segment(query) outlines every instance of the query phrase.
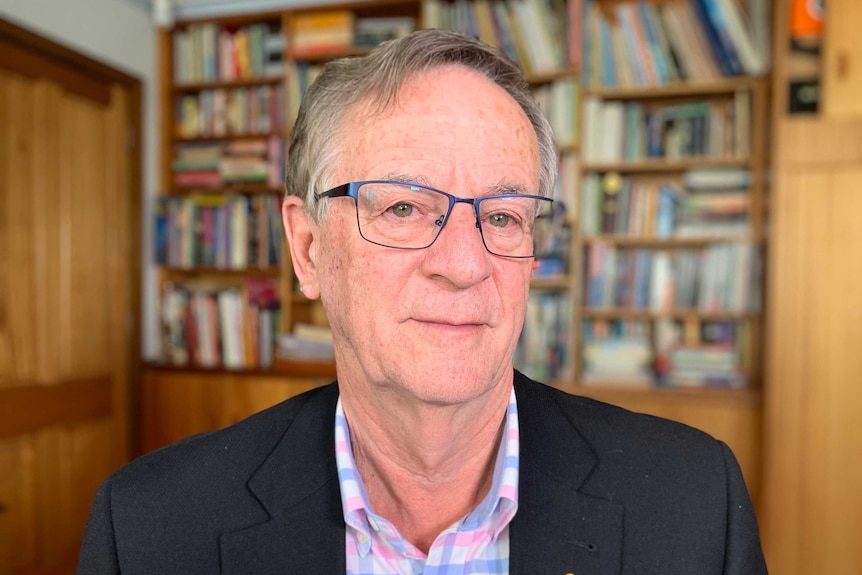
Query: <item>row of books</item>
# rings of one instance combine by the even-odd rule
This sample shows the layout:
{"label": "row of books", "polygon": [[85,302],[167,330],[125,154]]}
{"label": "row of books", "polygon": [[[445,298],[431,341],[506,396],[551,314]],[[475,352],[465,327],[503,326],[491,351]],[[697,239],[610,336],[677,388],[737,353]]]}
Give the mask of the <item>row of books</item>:
{"label": "row of books", "polygon": [[157,264],[182,269],[199,267],[223,269],[271,268],[282,264],[284,235],[280,212],[280,196],[276,194],[257,194],[250,196],[235,194],[195,194],[186,196],[163,196],[158,199],[155,217],[155,258]]}
{"label": "row of books", "polygon": [[264,77],[281,76],[283,71],[284,38],[277,23],[260,23],[232,28],[212,22],[191,23],[186,27],[177,29],[172,33],[174,83],[181,84],[226,81]]}
{"label": "row of books", "polygon": [[572,77],[566,77],[547,84],[543,84],[533,89],[533,96],[537,103],[544,113],[552,127],[558,146],[564,147],[574,145],[577,141],[579,94],[579,88],[577,79]]}
{"label": "row of books", "polygon": [[171,164],[174,186],[181,188],[218,188],[227,185],[258,184],[277,189],[283,185],[285,157],[284,143],[281,137],[274,135],[266,138],[235,140],[224,142],[187,142],[174,145],[175,156]]}
{"label": "row of books", "polygon": [[284,124],[284,90],[281,84],[265,85],[224,89],[208,89],[178,95],[176,99],[175,118],[175,133],[178,138],[202,138],[266,134],[279,131]]}
{"label": "row of books", "polygon": [[569,352],[570,346],[569,337],[570,329],[571,307],[569,295],[563,292],[541,291],[533,291],[530,295],[523,329],[515,352],[514,361],[516,368],[532,378],[546,381],[558,379],[566,379],[571,375],[564,371],[570,363]]}
{"label": "row of books", "polygon": [[[583,178],[581,200],[581,230],[585,235],[616,234],[640,237],[675,238],[745,237],[750,233],[749,218],[751,196],[749,192],[749,172],[745,169],[718,169],[714,170],[694,170],[686,173],[681,180],[648,178],[624,177],[616,173],[588,174]],[[709,178],[706,186],[697,184],[701,174]]]}
{"label": "row of books", "polygon": [[585,98],[584,109],[583,159],[585,163],[598,162],[636,161],[650,158],[673,159],[687,157],[709,157],[714,158],[747,157],[751,149],[751,93],[747,90],[737,90],[731,98],[694,101],[645,107],[642,103],[606,100],[593,96]]}
{"label": "row of books", "polygon": [[564,205],[566,210],[570,213],[574,213],[577,207],[576,192],[578,185],[578,172],[579,166],[577,154],[571,153],[562,153],[559,160],[557,178],[553,195],[554,200]]}
{"label": "row of books", "polygon": [[368,48],[376,46],[384,41],[405,35],[416,29],[415,17],[405,16],[359,17],[350,9],[335,9],[331,10],[295,13],[291,16],[289,28],[289,51],[293,58],[318,58],[347,51],[356,48]]}
{"label": "row of books", "polygon": [[171,365],[234,369],[268,368],[272,365],[274,344],[280,323],[280,304],[275,280],[263,278],[250,278],[235,286],[214,286],[199,282],[180,283],[164,282],[160,303],[160,312],[162,336],[162,361]]}
{"label": "row of books", "polygon": [[[673,387],[743,387],[747,384],[744,362],[747,328],[743,322],[719,321],[704,321],[694,323],[695,335],[691,337],[692,328],[677,320],[662,319],[655,322],[631,320],[585,320],[582,327],[583,339],[581,383],[590,386],[606,386],[647,387],[655,385]],[[689,334],[682,338],[683,331]]]}
{"label": "row of books", "polygon": [[570,68],[573,64],[569,49],[569,21],[566,3],[561,1],[531,0],[426,0],[423,4],[423,22],[425,27],[451,30],[479,38],[489,44],[500,48],[509,58],[518,63],[528,73],[544,73]]}
{"label": "row of books", "polygon": [[288,65],[286,69],[287,85],[287,116],[290,123],[294,123],[298,114],[301,101],[307,89],[322,71],[324,66],[323,64],[319,64],[306,62],[296,62]]}
{"label": "row of books", "polygon": [[582,24],[582,77],[585,86],[594,87],[642,86],[657,85],[684,80],[707,81],[734,75],[761,75],[767,72],[769,64],[768,10],[763,6],[768,0],[750,1],[751,14],[746,14],[737,0],[681,0],[674,2],[655,3],[642,0],[609,4],[588,0],[583,3]]}
{"label": "row of books", "polygon": [[572,241],[571,240],[572,228],[564,221],[565,212],[562,212],[557,222],[549,225],[546,230],[536,230],[539,237],[536,245],[537,261],[538,265],[532,275],[536,279],[562,278],[568,274]]}
{"label": "row of books", "polygon": [[759,246],[746,242],[720,243],[696,249],[680,249],[671,251],[642,248],[620,248],[596,241],[584,247],[584,302],[588,308],[625,308],[649,310],[698,310],[702,312],[731,312],[736,313],[755,312],[760,310],[762,273]]}

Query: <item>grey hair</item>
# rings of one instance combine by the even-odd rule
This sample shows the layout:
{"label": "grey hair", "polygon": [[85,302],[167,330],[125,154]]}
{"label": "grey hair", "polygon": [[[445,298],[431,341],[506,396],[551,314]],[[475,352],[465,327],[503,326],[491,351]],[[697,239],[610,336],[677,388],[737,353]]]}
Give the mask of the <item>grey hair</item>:
{"label": "grey hair", "polygon": [[314,194],[324,191],[334,183],[330,182],[339,154],[338,132],[347,113],[369,103],[375,106],[374,111],[381,113],[396,100],[399,88],[409,76],[445,65],[458,64],[481,73],[506,91],[521,107],[536,132],[540,157],[539,194],[552,197],[557,173],[557,151],[551,127],[531,95],[529,85],[521,69],[498,50],[468,36],[446,31],[430,29],[417,31],[398,39],[385,42],[364,57],[342,58],[329,62],[315,81],[306,91],[290,138],[285,186],[286,194],[301,197],[318,222],[324,215],[326,202],[314,202]]}

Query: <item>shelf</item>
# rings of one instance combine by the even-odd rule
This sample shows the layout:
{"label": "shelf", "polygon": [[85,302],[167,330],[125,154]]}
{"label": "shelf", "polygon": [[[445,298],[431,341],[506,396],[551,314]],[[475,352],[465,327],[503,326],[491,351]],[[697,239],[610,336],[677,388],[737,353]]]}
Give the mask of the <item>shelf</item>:
{"label": "shelf", "polygon": [[608,100],[656,99],[674,97],[726,94],[731,94],[739,90],[750,89],[758,82],[758,78],[746,76],[724,78],[719,80],[706,82],[677,82],[654,86],[599,88],[584,88],[584,96],[595,96]]}
{"label": "shelf", "polygon": [[615,234],[585,235],[581,241],[585,244],[601,243],[610,245],[621,246],[663,248],[696,248],[721,243],[754,242],[763,241],[747,236],[734,235],[705,237],[652,237]]}
{"label": "shelf", "polygon": [[759,405],[762,400],[762,393],[759,389],[745,388],[741,389],[708,387],[670,387],[654,386],[648,387],[583,385],[579,383],[567,382],[552,382],[551,386],[576,395],[580,395],[611,402],[627,399],[637,400],[647,398],[671,403],[686,402],[690,401],[695,403],[720,401],[724,401],[747,406]]}
{"label": "shelf", "polygon": [[171,92],[176,93],[195,92],[213,89],[227,89],[268,85],[274,85],[284,82],[283,76],[259,76],[255,77],[231,80],[221,80],[202,82],[187,83],[175,85],[171,87]]}
{"label": "shelf", "polygon": [[370,48],[366,47],[352,47],[345,49],[322,51],[318,53],[297,55],[292,53],[288,53],[288,59],[298,63],[323,63],[337,58],[361,56],[370,52]]}
{"label": "shelf", "polygon": [[161,372],[247,376],[267,376],[279,378],[289,377],[325,377],[335,379],[335,364],[330,362],[301,362],[281,360],[276,359],[272,367],[266,369],[262,368],[227,369],[222,367],[212,368],[191,365],[180,366],[155,362],[148,362],[144,364],[145,370]]}
{"label": "shelf", "polygon": [[245,194],[270,193],[284,193],[283,187],[273,187],[266,184],[228,184],[215,187],[196,186],[182,187],[173,187],[169,195],[186,195],[194,193],[201,193],[222,194],[226,193]]}
{"label": "shelf", "polygon": [[527,79],[529,83],[533,85],[549,83],[560,79],[573,78],[577,79],[579,76],[578,70],[574,68],[566,68],[562,69],[538,73],[533,73],[527,74]]}
{"label": "shelf", "polygon": [[161,268],[168,277],[183,278],[205,275],[214,275],[240,278],[249,276],[260,277],[279,277],[281,272],[281,267],[277,266],[273,266],[265,268],[251,267],[235,269],[199,266],[188,268],[182,268],[163,266]]}
{"label": "shelf", "polygon": [[579,150],[579,144],[575,142],[571,142],[567,143],[561,143],[557,146],[559,154],[577,153]]}
{"label": "shelf", "polygon": [[711,311],[704,311],[693,309],[681,309],[659,310],[624,308],[601,308],[581,307],[581,319],[611,319],[634,320],[653,320],[665,318],[688,320],[692,319],[706,321],[741,321],[759,318],[761,314],[757,312]]}
{"label": "shelf", "polygon": [[202,136],[194,137],[184,137],[180,136],[172,138],[174,143],[192,143],[215,142],[225,141],[229,140],[233,141],[256,140],[266,139],[272,136],[285,137],[285,131],[278,130],[269,132],[257,133],[231,134]]}
{"label": "shelf", "polygon": [[686,157],[675,159],[648,159],[636,161],[628,161],[586,164],[582,167],[582,172],[610,172],[631,173],[642,172],[665,173],[682,172],[694,169],[711,168],[749,168],[751,163],[750,158],[722,158],[700,157]]}
{"label": "shelf", "polygon": [[554,290],[564,290],[570,288],[570,278],[567,276],[559,276],[555,277],[535,277],[531,280],[530,285],[531,289]]}

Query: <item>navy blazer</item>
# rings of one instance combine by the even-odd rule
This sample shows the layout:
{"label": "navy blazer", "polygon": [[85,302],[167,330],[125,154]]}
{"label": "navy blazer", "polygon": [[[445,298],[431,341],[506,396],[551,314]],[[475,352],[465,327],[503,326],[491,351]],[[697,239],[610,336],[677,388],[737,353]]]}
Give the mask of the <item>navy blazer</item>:
{"label": "navy blazer", "polygon": [[[521,443],[519,509],[510,526],[510,574],[515,575],[648,575],[766,574],[754,512],[735,458],[726,445],[685,425],[628,411],[541,385],[515,372]],[[339,388],[334,384],[292,398],[226,429],[192,437],[131,462],[104,482],[95,498],[79,561],[78,574],[227,574],[332,575],[345,572],[345,535],[334,450],[334,414]]]}

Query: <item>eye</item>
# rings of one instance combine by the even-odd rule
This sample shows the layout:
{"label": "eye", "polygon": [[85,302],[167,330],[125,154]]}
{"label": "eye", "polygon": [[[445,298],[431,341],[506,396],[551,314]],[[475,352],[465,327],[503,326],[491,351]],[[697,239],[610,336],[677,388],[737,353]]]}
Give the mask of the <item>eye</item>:
{"label": "eye", "polygon": [[399,203],[389,208],[390,212],[397,217],[401,218],[408,217],[413,214],[414,208],[413,204],[405,203]]}
{"label": "eye", "polygon": [[508,225],[511,219],[509,215],[502,213],[495,213],[489,217],[488,221],[491,226],[498,227],[504,227]]}

